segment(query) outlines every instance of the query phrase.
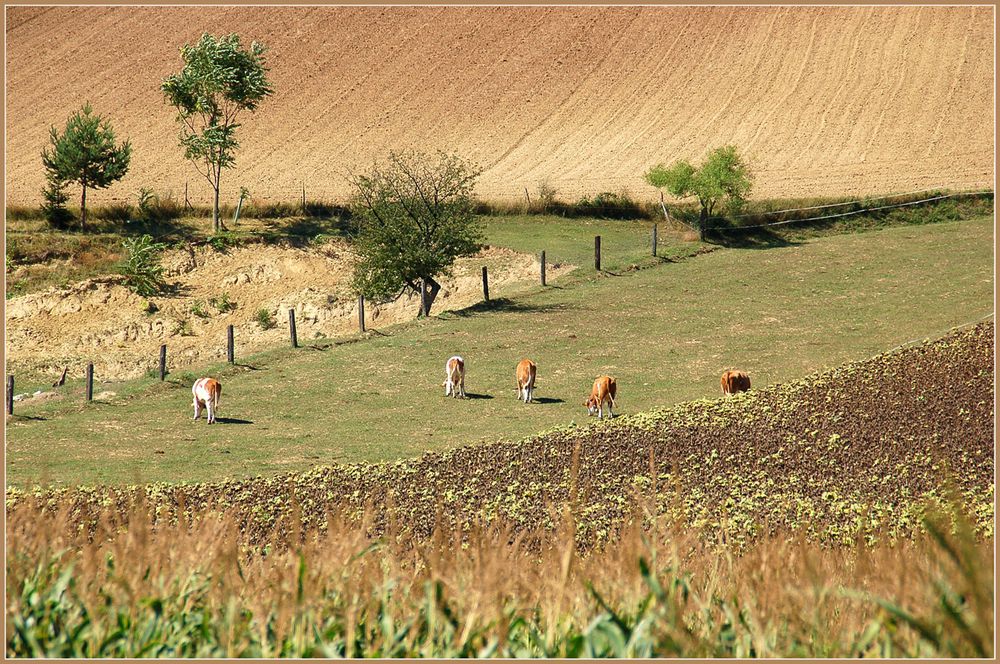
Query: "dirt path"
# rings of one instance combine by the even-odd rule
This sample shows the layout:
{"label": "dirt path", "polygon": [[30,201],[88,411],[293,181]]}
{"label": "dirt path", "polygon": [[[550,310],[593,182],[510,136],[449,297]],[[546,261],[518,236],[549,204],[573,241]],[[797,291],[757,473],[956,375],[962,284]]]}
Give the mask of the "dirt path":
{"label": "dirt path", "polygon": [[993,182],[993,19],[989,7],[518,7],[198,7],[14,7],[7,9],[8,105],[7,183],[9,203],[36,202],[44,182],[38,156],[52,124],[60,125],[87,99],[134,143],[132,171],[119,185],[90,195],[94,203],[133,196],[141,185],[182,196],[187,181],[193,201],[207,204],[211,189],[181,157],[173,113],[163,102],[159,82],[180,67],[179,47],[204,32],[234,32],[267,43],[275,93],[241,129],[237,167],[223,180],[223,197],[231,202],[243,185],[259,200],[297,201],[304,181],[309,198],[336,199],[347,194],[346,170],[366,168],[374,157],[404,146],[453,149],[486,167],[478,190],[485,198],[520,198],[546,178],[565,199],[628,187],[636,196],[653,196],[640,175],[652,164],[679,156],[698,158],[717,145],[734,142],[750,155],[757,172],[757,196],[796,196],[889,193],[936,186],[979,187]]}
{"label": "dirt path", "polygon": [[[55,288],[6,301],[8,370],[58,377],[66,365],[77,376],[89,360],[94,362],[97,374],[104,378],[133,378],[156,366],[160,344],[167,344],[171,371],[225,359],[226,326],[234,324],[237,352],[243,355],[288,343],[288,310],[294,308],[299,341],[352,334],[357,331],[357,298],[349,291],[350,251],[344,242],[331,241],[314,250],[259,245],[219,252],[206,247],[169,253],[164,263],[177,295],[146,299],[132,293],[114,278],[86,280],[63,289]],[[434,312],[467,307],[482,299],[481,266],[489,266],[491,295],[500,298],[537,278],[539,266],[536,258],[501,248],[487,248],[473,257],[458,260],[452,277],[442,281],[443,288],[434,305]],[[392,303],[366,305],[366,319],[370,327],[380,328],[414,319],[418,306],[416,296],[405,296]],[[257,321],[257,312],[263,308],[275,317],[275,327],[265,331]],[[552,279],[572,269],[572,265],[547,266]],[[224,294],[237,308],[225,312],[218,299]],[[151,302],[157,310],[148,312],[146,302]]]}

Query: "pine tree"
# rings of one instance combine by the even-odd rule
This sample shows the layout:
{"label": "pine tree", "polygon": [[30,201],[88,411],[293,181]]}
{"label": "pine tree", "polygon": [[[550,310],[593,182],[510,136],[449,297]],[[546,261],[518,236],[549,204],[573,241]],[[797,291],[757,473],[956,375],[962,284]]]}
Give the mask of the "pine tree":
{"label": "pine tree", "polygon": [[98,189],[107,187],[124,176],[128,170],[131,154],[131,146],[128,140],[116,147],[114,132],[109,122],[93,112],[88,102],[82,109],[69,118],[62,134],[53,126],[50,130],[51,147],[42,150],[42,159],[51,188],[54,193],[58,188],[57,183],[63,186],[71,183],[78,184],[82,187],[80,227],[82,231],[86,224],[86,198],[88,188]]}

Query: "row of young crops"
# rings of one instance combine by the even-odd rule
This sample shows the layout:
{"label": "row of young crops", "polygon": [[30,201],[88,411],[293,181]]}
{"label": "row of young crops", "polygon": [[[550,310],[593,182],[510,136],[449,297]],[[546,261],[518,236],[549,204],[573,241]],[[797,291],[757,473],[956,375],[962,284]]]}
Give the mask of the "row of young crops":
{"label": "row of young crops", "polygon": [[260,548],[288,543],[292,533],[324,528],[334,515],[361,520],[371,535],[390,531],[426,538],[438,528],[466,530],[477,524],[503,524],[522,533],[552,531],[568,512],[574,523],[576,542],[586,550],[611,539],[620,525],[637,515],[666,517],[701,533],[708,539],[743,546],[766,534],[797,532],[822,543],[874,542],[913,534],[929,501],[961,506],[981,538],[993,535],[993,323],[985,322],[934,341],[726,399],[694,402],[581,427],[557,429],[523,441],[477,445],[396,462],[320,467],[305,473],[190,485],[7,490],[7,508],[65,511],[80,532],[92,532],[98,522],[123,525],[141,502],[156,525],[218,512],[236,519],[244,546]]}

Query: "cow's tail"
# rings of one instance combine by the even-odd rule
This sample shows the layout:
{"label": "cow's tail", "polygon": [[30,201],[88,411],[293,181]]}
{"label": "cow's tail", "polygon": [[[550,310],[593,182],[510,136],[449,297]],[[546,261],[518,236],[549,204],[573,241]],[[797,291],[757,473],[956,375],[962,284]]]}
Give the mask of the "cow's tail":
{"label": "cow's tail", "polygon": [[222,390],[221,383],[216,382],[214,392],[212,396],[215,405],[217,406],[220,400]]}

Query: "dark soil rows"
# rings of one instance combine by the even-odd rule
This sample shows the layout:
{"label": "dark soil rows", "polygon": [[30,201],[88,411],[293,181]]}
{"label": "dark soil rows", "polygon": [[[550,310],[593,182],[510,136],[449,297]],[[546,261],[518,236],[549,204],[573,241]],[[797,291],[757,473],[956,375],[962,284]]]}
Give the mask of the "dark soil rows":
{"label": "dark soil rows", "polygon": [[[993,535],[993,325],[990,321],[928,343],[726,399],[693,402],[663,411],[626,416],[586,427],[553,431],[522,442],[480,445],[389,464],[324,467],[302,474],[210,484],[117,489],[68,489],[45,495],[54,504],[70,505],[79,524],[110,508],[120,516],[138,495],[160,507],[159,518],[176,513],[179,504],[192,515],[211,508],[228,510],[241,524],[249,542],[261,542],[288,528],[284,516],[300,509],[307,524],[322,525],[331,511],[357,516],[367,509],[374,529],[382,529],[391,513],[396,527],[422,537],[431,534],[437,522],[463,527],[480,520],[509,524],[516,529],[552,528],[562,507],[571,505],[580,543],[593,543],[611,536],[622,519],[639,505],[736,542],[748,541],[765,530],[803,530],[807,536],[831,543],[902,536],[913,532],[928,501],[949,499],[961,506],[983,536]],[[19,504],[24,495],[8,489],[8,505]]]}

